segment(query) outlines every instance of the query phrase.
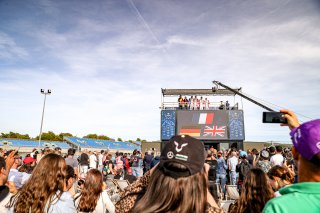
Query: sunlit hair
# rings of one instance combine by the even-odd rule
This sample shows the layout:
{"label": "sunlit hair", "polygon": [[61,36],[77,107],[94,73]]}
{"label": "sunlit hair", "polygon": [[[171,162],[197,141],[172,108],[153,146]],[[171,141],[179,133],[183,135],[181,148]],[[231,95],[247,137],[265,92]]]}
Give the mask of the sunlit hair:
{"label": "sunlit hair", "polygon": [[[188,177],[182,177],[175,179],[169,176],[167,176],[157,167],[150,178],[150,182],[144,194],[140,200],[138,200],[135,206],[131,212],[138,213],[142,212],[147,213],[172,212],[195,213],[204,213],[206,209],[207,203],[207,189],[208,185],[207,180],[207,175],[203,167],[201,172]],[[171,165],[167,165],[172,168],[174,167],[181,171],[182,170],[188,170],[185,166],[175,162],[170,162]]]}
{"label": "sunlit hair", "polygon": [[272,180],[275,180],[275,177],[277,177],[281,179],[282,180],[278,182],[280,188],[284,187],[285,185],[292,184],[294,181],[294,175],[292,173],[291,174],[287,168],[282,166],[276,165],[270,169],[268,173],[268,177]]}
{"label": "sunlit hair", "polygon": [[91,212],[95,210],[98,200],[102,192],[102,188],[103,184],[102,174],[99,170],[95,169],[92,169],[88,171],[81,194],[77,197],[74,199],[80,199],[78,205],[77,210],[81,212]]}
{"label": "sunlit hair", "polygon": [[59,200],[63,192],[65,183],[66,171],[66,164],[64,158],[58,155],[50,153],[43,157],[33,171],[29,179],[22,187],[17,194],[12,197],[6,207],[14,207],[14,212],[17,213],[43,213],[47,209],[48,211],[51,205]]}
{"label": "sunlit hair", "polygon": [[231,210],[231,213],[258,212],[262,212],[265,205],[268,201],[274,197],[273,191],[268,181],[268,177],[261,169],[257,168],[253,168],[248,173],[243,185],[240,197],[236,205],[235,204]]}

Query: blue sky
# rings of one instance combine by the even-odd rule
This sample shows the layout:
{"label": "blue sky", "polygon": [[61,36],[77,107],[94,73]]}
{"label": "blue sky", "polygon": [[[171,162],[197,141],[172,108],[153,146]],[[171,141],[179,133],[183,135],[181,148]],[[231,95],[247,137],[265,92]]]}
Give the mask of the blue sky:
{"label": "blue sky", "polygon": [[[277,105],[275,109],[283,107],[289,108],[309,118],[300,117],[302,121],[320,117],[319,107],[320,103],[320,77],[319,73],[320,61],[320,5],[318,1],[280,0],[257,1],[253,0],[243,1],[193,0],[175,1],[164,0],[158,1],[152,0],[56,1],[42,0],[34,1],[0,0],[0,132],[14,131],[35,136],[39,134],[43,97],[40,93],[40,88],[51,88],[52,94],[47,99],[43,131],[66,132],[81,136],[91,133],[104,134],[115,138],[134,139],[138,137],[149,140],[158,140],[160,136],[160,118],[161,88],[212,88],[211,80],[218,80],[233,87],[242,87],[245,93]],[[250,141],[289,141],[288,130],[275,125],[261,124],[262,109],[252,103],[242,100],[245,113],[246,139]],[[221,101],[214,97],[211,101]]]}

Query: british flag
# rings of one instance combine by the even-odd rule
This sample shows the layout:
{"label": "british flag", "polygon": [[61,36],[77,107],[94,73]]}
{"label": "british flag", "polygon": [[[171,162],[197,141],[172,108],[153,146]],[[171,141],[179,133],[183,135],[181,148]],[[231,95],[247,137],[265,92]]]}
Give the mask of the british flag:
{"label": "british flag", "polygon": [[213,125],[212,127],[209,126],[205,126],[204,133],[203,137],[213,136],[211,137],[216,137],[217,135],[221,137],[224,137],[225,131],[226,126],[220,126],[220,127]]}

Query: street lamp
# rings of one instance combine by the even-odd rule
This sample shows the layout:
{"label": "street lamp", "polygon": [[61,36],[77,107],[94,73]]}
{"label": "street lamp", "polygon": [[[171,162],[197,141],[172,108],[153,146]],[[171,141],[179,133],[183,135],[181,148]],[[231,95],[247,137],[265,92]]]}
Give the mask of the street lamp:
{"label": "street lamp", "polygon": [[44,101],[42,115],[41,124],[39,138],[39,143],[38,148],[40,149],[41,146],[40,146],[42,131],[43,122],[44,114],[46,100],[46,96],[51,94],[51,90],[49,88],[46,92],[44,89],[42,89],[40,90],[41,94],[44,94]]}

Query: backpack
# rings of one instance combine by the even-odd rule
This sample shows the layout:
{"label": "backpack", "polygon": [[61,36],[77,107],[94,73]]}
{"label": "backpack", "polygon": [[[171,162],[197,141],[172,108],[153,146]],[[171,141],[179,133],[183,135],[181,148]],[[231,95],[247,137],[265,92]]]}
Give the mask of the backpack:
{"label": "backpack", "polygon": [[251,166],[248,161],[244,160],[246,161],[241,162],[239,168],[239,178],[242,182],[250,170],[251,168]]}

